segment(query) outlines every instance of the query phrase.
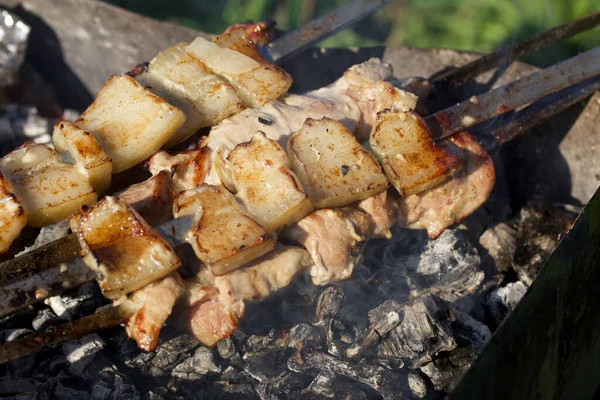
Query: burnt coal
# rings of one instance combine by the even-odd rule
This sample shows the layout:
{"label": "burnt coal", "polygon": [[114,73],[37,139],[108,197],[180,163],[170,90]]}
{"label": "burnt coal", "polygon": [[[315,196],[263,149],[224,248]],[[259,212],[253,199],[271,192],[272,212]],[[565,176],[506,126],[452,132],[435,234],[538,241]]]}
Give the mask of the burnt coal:
{"label": "burnt coal", "polygon": [[508,283],[506,286],[494,289],[489,296],[488,301],[488,306],[491,314],[496,324],[500,324],[509,313],[513,310],[524,295],[528,288],[525,284],[520,281]]}
{"label": "burnt coal", "polygon": [[71,321],[75,319],[79,319],[87,315],[94,313],[96,309],[107,302],[102,296],[96,282],[88,282],[73,292],[48,298],[45,302],[60,319],[64,321]]}
{"label": "burnt coal", "polygon": [[41,309],[38,313],[32,322],[32,327],[37,331],[44,331],[50,328],[61,324],[62,322],[54,312],[50,309]]}
{"label": "burnt coal", "polygon": [[320,295],[317,302],[316,311],[316,322],[318,323],[323,322],[332,318],[336,318],[340,317],[346,301],[346,293],[338,286],[333,285],[327,287]]}
{"label": "burnt coal", "polygon": [[305,391],[304,393],[310,397],[307,398],[321,398],[325,399],[340,398],[356,400],[365,400],[371,398],[364,386],[348,379],[345,379],[336,374],[320,373],[322,374],[317,375],[310,385]]}
{"label": "burnt coal", "polygon": [[172,376],[185,380],[199,380],[209,373],[213,373],[215,374],[221,372],[221,368],[215,364],[214,357],[212,351],[204,347],[198,347],[195,351],[193,355],[186,359],[175,367],[172,371]]}
{"label": "burnt coal", "polygon": [[297,398],[302,398],[303,396],[298,394],[310,384],[311,378],[308,376],[287,371],[275,379],[261,382],[255,386],[256,393],[257,393],[261,400],[269,400]]}
{"label": "burnt coal", "polygon": [[479,269],[480,259],[477,249],[471,244],[466,231],[455,229],[447,229],[438,239],[427,241],[419,255],[419,262],[407,263],[408,282],[411,288],[411,295],[415,297],[425,293],[433,293],[448,301],[453,301],[460,297],[474,293],[482,282],[485,274]]}
{"label": "burnt coal", "polygon": [[521,210],[518,221],[517,244],[513,258],[512,266],[520,280],[529,287],[539,271],[556,247],[560,240],[572,225],[578,214],[568,207],[563,207],[544,202],[533,202]]}
{"label": "burnt coal", "polygon": [[285,363],[291,354],[293,352],[286,348],[272,348],[248,354],[245,358],[245,371],[254,379],[260,382],[276,379],[286,373]]}
{"label": "burnt coal", "polygon": [[359,363],[355,363],[338,359],[331,355],[322,353],[297,351],[288,361],[288,368],[293,371],[310,374],[337,374],[371,387],[385,399],[394,399],[403,398],[404,394],[408,392],[407,377],[401,373],[395,372],[384,368],[378,365],[363,362]]}

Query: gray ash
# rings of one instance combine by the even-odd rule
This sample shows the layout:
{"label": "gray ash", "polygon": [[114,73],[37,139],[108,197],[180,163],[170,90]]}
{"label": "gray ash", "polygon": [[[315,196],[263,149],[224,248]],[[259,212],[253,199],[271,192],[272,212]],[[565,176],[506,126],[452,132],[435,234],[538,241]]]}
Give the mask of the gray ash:
{"label": "gray ash", "polygon": [[[238,330],[211,349],[201,346],[197,340],[168,324],[161,333],[157,350],[152,353],[141,353],[121,328],[113,328],[1,366],[0,397],[110,400],[119,398],[154,399],[224,398],[229,399],[364,399],[441,398],[455,387],[491,336],[491,332],[514,307],[529,286],[525,279],[535,273],[539,260],[523,261],[528,242],[541,243],[557,239],[556,227],[568,228],[570,219],[558,218],[546,232],[524,233],[534,225],[532,218],[546,212],[533,207],[514,219],[488,229],[483,235],[473,234],[464,226],[448,230],[437,240],[429,240],[423,232],[396,228],[392,239],[372,241],[365,250],[365,260],[351,279],[324,287],[316,287],[301,276],[291,285],[262,301],[248,304],[246,318]],[[91,313],[106,304],[95,284],[89,284],[0,320],[0,341],[5,342]]]}

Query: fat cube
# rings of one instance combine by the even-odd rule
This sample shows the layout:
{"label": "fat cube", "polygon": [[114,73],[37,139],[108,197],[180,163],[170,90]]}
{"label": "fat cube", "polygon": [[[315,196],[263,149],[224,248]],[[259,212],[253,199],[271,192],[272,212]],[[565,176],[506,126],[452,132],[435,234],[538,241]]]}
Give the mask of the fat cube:
{"label": "fat cube", "polygon": [[79,169],[88,179],[92,187],[98,192],[106,189],[110,186],[112,173],[112,161],[91,133],[79,128],[74,124],[68,121],[63,120],[55,123],[53,134],[53,140],[55,149],[59,152],[67,152],[74,163]]}
{"label": "fat cube", "polygon": [[296,175],[291,170],[291,164],[284,150],[274,141],[267,138],[263,132],[257,132],[250,142],[240,144],[227,156],[227,166],[230,171],[236,191],[236,196],[259,223],[269,230],[275,230],[300,220],[312,211],[312,205]]}
{"label": "fat cube", "polygon": [[76,166],[62,163],[56,151],[44,145],[26,143],[0,160],[0,168],[4,174],[11,182],[14,192],[21,202],[28,214],[28,224],[33,227],[40,227],[61,221],[79,210],[82,205],[89,205],[96,202],[97,194],[86,178]]}
{"label": "fat cube", "polygon": [[195,215],[195,220],[192,228],[185,237],[186,241],[190,243],[199,259],[216,275],[223,275],[261,256],[274,248],[276,238],[255,220],[244,210],[231,193],[222,187],[203,184],[197,188],[182,192],[178,197],[174,205],[174,216],[179,217],[190,215]]}
{"label": "fat cube", "polygon": [[14,241],[18,236],[27,223],[27,214],[22,203],[15,194],[11,184],[7,178],[0,171],[0,253],[6,252]]}
{"label": "fat cube", "polygon": [[378,114],[379,122],[374,126],[370,138],[370,146],[380,161],[389,180],[402,196],[407,196],[418,193],[433,187],[449,178],[451,174],[461,169],[461,162],[460,158],[435,143],[429,130],[422,119],[414,111],[398,112],[385,111]]}
{"label": "fat cube", "polygon": [[228,80],[237,90],[245,108],[258,107],[285,94],[291,85],[292,79],[287,73],[277,66],[264,62],[260,62],[242,53],[226,47],[222,47],[199,36],[185,48],[189,54],[203,62],[210,70]]}
{"label": "fat cube", "polygon": [[186,118],[183,112],[149,91],[129,76],[125,75],[119,76],[114,74],[103,86],[94,101],[75,123],[81,128],[92,132],[104,150],[113,161],[113,173],[121,172],[134,166],[158,151],[179,129],[184,123]]}
{"label": "fat cube", "polygon": [[83,210],[81,214],[73,216],[70,221],[71,229],[76,235],[85,254],[84,259],[85,263],[99,273],[99,283],[104,295],[109,299],[116,300],[126,294],[139,289],[168,275],[180,266],[180,261],[171,247],[156,231],[151,228],[135,210],[114,197],[108,196],[91,208]]}
{"label": "fat cube", "polygon": [[171,147],[184,140],[203,127],[215,125],[228,116],[241,111],[242,107],[241,100],[232,85],[212,73],[202,62],[188,54],[185,50],[188,42],[181,42],[159,53],[149,64],[146,72],[136,77],[137,81],[154,93],[179,108],[185,113],[187,120],[177,133],[166,142],[164,147]]}
{"label": "fat cube", "polygon": [[292,164],[292,168],[300,179],[315,208],[325,208],[341,206],[369,197],[385,190],[388,186],[388,182],[380,166],[371,154],[361,146],[351,132],[341,123],[326,117],[320,120],[307,119],[301,130],[293,134],[288,143],[288,151]]}
{"label": "fat cube", "polygon": [[45,145],[38,144],[31,142],[26,142],[0,159],[0,167],[7,177],[17,177],[26,175],[36,170],[61,163],[59,154],[53,149]]}

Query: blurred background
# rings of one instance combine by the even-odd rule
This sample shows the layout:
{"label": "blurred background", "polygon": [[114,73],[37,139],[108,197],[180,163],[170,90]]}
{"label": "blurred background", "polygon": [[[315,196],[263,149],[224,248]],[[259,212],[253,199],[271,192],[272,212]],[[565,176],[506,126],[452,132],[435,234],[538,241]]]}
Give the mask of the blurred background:
{"label": "blurred background", "polygon": [[[447,48],[485,52],[489,52],[503,45],[518,41],[535,33],[552,27],[600,9],[600,0],[397,0],[392,4],[353,28],[325,40],[319,46],[328,47],[371,46],[384,44],[431,48]],[[280,29],[292,29],[317,16],[347,2],[347,0],[143,0],[104,0],[120,7],[157,19],[168,21],[211,33],[220,33],[231,23],[275,19]],[[600,45],[600,30],[596,29],[562,42],[529,57],[525,61],[541,66],[545,66],[593,47]]]}

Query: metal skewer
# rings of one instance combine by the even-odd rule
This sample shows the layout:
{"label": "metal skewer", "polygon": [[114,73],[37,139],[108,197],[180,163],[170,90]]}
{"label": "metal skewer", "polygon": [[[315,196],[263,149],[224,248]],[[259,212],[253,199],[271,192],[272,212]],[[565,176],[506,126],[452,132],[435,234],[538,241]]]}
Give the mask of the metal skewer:
{"label": "metal skewer", "polygon": [[458,132],[465,130],[499,115],[531,103],[541,98],[600,74],[600,46],[579,55],[566,60],[540,71],[478,96],[474,96],[467,100],[427,117],[426,121],[437,141]]}
{"label": "metal skewer", "polygon": [[553,43],[572,36],[590,29],[600,24],[600,11],[597,11],[578,19],[569,22],[546,31],[537,34],[514,45],[507,45],[492,53],[483,56],[465,65],[437,76],[431,80],[436,89],[441,92],[460,86],[472,78],[497,67],[503,62],[507,64],[518,58],[536,51]]}

